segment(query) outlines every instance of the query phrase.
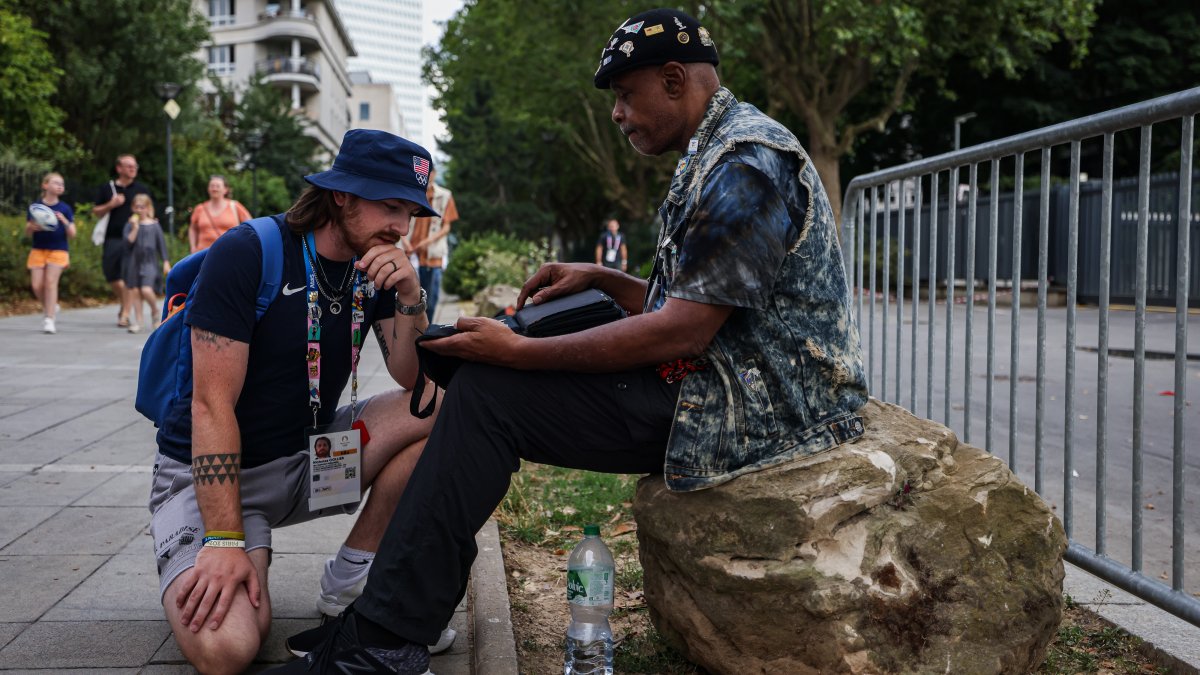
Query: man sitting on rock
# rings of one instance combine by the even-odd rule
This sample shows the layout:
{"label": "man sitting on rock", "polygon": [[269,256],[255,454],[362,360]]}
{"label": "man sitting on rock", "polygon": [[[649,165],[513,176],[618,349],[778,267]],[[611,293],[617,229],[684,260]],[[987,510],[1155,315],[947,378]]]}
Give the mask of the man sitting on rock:
{"label": "man sitting on rock", "polygon": [[517,301],[538,303],[589,288],[601,288],[634,316],[564,337],[526,339],[489,318],[459,318],[461,334],[426,343],[432,350],[468,360],[455,375],[423,453],[382,542],[363,595],[337,621],[289,639],[292,649],[313,651],[277,672],[338,672],[342,666],[387,673],[424,674],[429,658],[425,645],[435,641],[464,593],[476,549],[474,536],[504,496],[521,459],[573,468],[616,473],[663,473],[670,489],[688,491],[714,486],[744,474],[833,448],[864,433],[857,411],[867,400],[866,386],[830,204],[811,161],[793,134],[719,85],[717,52],[709,34],[692,16],[664,8],[636,15],[620,26],[605,44],[594,85],[614,91],[613,120],[643,155],[682,152],[663,208],[658,255],[649,282],[594,264],[547,264],[525,283]]}

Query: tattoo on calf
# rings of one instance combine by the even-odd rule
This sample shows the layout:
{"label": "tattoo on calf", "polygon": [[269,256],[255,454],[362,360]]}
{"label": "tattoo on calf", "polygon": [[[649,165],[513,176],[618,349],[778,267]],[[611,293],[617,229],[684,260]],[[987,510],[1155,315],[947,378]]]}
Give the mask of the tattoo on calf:
{"label": "tattoo on calf", "polygon": [[227,480],[231,485],[237,482],[240,471],[240,453],[220,453],[194,456],[192,460],[192,474],[194,482],[198,484],[224,484]]}

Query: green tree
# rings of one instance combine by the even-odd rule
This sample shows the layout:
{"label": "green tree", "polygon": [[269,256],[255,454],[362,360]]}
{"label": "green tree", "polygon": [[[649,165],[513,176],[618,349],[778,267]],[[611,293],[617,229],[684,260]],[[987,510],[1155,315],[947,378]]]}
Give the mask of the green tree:
{"label": "green tree", "polygon": [[450,20],[440,46],[427,53],[426,77],[436,91],[435,106],[441,110],[451,137],[442,147],[453,158],[444,174],[457,199],[463,233],[492,230],[514,233],[527,238],[558,235],[569,248],[581,249],[594,239],[604,217],[617,214],[631,238],[652,238],[654,210],[662,197],[673,161],[669,158],[646,158],[635,152],[610,119],[611,93],[594,89],[592,80],[605,32],[644,7],[631,2],[597,3],[584,0],[522,0],[511,3],[471,3]]}
{"label": "green tree", "polygon": [[61,127],[65,114],[61,109],[47,102],[54,93],[62,75],[46,43],[47,33],[35,29],[29,18],[14,12],[10,1],[4,0],[0,5],[0,81],[6,83],[0,89],[0,146],[23,156],[50,159],[68,158],[78,150],[73,140],[61,131]]}
{"label": "green tree", "polygon": [[966,63],[977,76],[997,73],[1013,79],[1055,43],[1066,37],[1073,45],[1073,58],[1081,60],[1095,13],[1095,0],[898,0],[886,3],[876,0],[716,0],[706,6],[714,37],[726,58],[731,54],[748,56],[758,67],[769,113],[801,122],[807,131],[807,147],[837,213],[841,209],[840,161],[866,132],[884,130],[889,119],[905,104],[911,79],[919,74],[942,86],[947,72],[955,63]]}
{"label": "green tree", "polygon": [[61,127],[86,150],[86,155],[65,170],[80,178],[97,184],[107,175],[118,152],[142,154],[148,147],[162,147],[163,127],[162,103],[155,94],[155,85],[167,81],[190,85],[198,79],[204,67],[194,56],[208,36],[207,25],[189,0],[74,0],[70,2],[47,3],[36,0],[11,0],[14,7],[46,35],[46,43],[62,76],[56,93],[48,97],[49,103],[65,112]]}
{"label": "green tree", "polygon": [[[1091,29],[1086,60],[1077,61],[1070,46],[1061,42],[1039,57],[1017,80],[1009,79],[998,73],[983,78],[967,64],[951,64],[942,82],[926,77],[915,77],[909,91],[918,105],[910,105],[890,122],[886,132],[863,140],[843,165],[849,176],[952,150],[954,116],[974,111],[978,115],[961,129],[964,147],[1083,117],[1194,87],[1200,82],[1200,17],[1188,0],[1165,0],[1153,3],[1139,2],[1101,3],[1097,8],[1097,19]],[[1177,123],[1155,126],[1152,157],[1157,171],[1178,169],[1179,136]],[[1116,135],[1115,176],[1137,174],[1137,131]],[[1083,143],[1081,168],[1097,178],[1102,172],[1100,142]],[[1067,162],[1064,151],[1056,161]]]}
{"label": "green tree", "polygon": [[[310,124],[302,113],[292,110],[288,99],[279,88],[263,81],[261,76],[256,76],[240,94],[233,115],[234,126],[231,132],[231,137],[241,158],[256,165],[264,174],[281,177],[290,193],[297,196],[306,186],[302,176],[313,172],[316,167],[315,155],[319,145],[315,139],[304,132]],[[247,141],[253,133],[258,133],[262,145],[255,151]]]}

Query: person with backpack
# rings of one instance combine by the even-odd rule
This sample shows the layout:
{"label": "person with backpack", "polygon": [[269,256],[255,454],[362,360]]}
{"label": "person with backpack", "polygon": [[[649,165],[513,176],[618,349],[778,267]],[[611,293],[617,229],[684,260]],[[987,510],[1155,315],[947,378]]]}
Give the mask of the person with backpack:
{"label": "person with backpack", "polygon": [[[336,615],[360,594],[377,547],[431,428],[432,419],[420,420],[405,414],[419,369],[413,339],[426,329],[425,298],[415,271],[395,243],[407,232],[411,217],[436,215],[425,198],[430,154],[420,146],[384,131],[348,131],[330,170],[305,177],[310,186],[286,213],[252,220],[228,231],[205,250],[178,263],[167,280],[169,316],[144,347],[137,406],[159,426],[150,506],[152,533],[163,608],[184,656],[202,673],[242,672],[257,654],[270,628],[271,606],[267,583],[272,529],[330,515],[355,512],[366,487],[372,492],[341,550],[325,565],[318,605],[323,613]],[[357,363],[365,329],[373,330],[391,377],[404,388],[357,401]],[[336,407],[349,382],[350,406]],[[171,368],[152,364],[179,364],[181,373],[160,372]],[[448,629],[441,636],[446,648],[454,635]]]}

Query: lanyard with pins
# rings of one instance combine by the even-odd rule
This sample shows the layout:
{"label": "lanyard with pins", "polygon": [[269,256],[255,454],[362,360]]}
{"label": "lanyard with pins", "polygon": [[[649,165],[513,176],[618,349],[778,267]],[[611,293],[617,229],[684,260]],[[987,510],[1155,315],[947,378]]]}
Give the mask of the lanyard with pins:
{"label": "lanyard with pins", "polygon": [[[320,383],[320,368],[321,354],[320,343],[322,311],[318,303],[319,295],[315,270],[310,255],[316,256],[315,240],[312,232],[307,232],[304,241],[304,256],[307,285],[307,366],[309,401],[313,415],[313,427],[317,426],[318,413],[321,406]],[[352,291],[351,337],[351,424],[356,420],[357,386],[357,369],[362,341],[361,327],[364,320],[363,303],[364,288],[361,273],[355,270]],[[358,258],[353,258],[350,262],[352,268]]]}

